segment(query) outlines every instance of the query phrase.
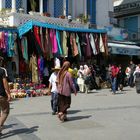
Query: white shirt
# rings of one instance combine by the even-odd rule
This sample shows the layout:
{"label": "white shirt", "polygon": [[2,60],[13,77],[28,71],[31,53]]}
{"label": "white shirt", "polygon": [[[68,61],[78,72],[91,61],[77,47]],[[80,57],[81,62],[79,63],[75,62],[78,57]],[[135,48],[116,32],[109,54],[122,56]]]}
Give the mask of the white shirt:
{"label": "white shirt", "polygon": [[6,77],[8,77],[7,71],[4,67],[0,67],[0,68],[4,70],[5,72]]}
{"label": "white shirt", "polygon": [[53,72],[50,77],[49,80],[49,81],[51,84],[52,85],[51,92],[57,92],[56,81],[57,77],[57,73],[55,72]]}

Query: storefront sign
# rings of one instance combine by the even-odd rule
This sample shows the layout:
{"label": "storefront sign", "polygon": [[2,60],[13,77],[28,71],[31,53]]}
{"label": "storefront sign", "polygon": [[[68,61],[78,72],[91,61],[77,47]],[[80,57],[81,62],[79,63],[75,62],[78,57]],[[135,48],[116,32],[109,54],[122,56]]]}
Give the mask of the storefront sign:
{"label": "storefront sign", "polygon": [[135,2],[119,5],[121,6],[117,6],[114,8],[114,12],[121,12],[125,10],[125,11],[135,9],[139,9],[140,7],[140,1],[136,2]]}
{"label": "storefront sign", "polygon": [[135,45],[129,45],[125,44],[127,45],[123,44],[112,43],[108,43],[109,50],[111,54],[116,54],[125,55],[136,56],[140,56],[140,47]]}

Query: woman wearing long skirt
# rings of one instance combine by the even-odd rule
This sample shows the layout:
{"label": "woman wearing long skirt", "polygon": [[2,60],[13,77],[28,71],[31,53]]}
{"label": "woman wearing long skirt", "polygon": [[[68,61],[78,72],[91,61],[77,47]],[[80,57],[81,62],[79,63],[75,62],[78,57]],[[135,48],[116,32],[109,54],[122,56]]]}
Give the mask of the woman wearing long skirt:
{"label": "woman wearing long skirt", "polygon": [[73,90],[75,95],[77,94],[77,92],[72,79],[71,75],[68,71],[68,70],[70,66],[70,62],[66,61],[63,64],[63,65],[58,74],[57,78],[57,82],[58,96],[58,118],[62,121],[66,121],[67,119],[67,109],[70,108],[71,102],[71,89]]}

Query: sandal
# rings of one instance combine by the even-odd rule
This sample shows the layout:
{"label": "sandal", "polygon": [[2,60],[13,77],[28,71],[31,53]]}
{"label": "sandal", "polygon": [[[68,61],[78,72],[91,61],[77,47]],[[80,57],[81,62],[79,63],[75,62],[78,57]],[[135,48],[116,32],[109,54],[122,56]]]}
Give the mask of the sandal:
{"label": "sandal", "polygon": [[58,117],[61,121],[61,118],[63,114],[64,113],[60,112],[58,113]]}

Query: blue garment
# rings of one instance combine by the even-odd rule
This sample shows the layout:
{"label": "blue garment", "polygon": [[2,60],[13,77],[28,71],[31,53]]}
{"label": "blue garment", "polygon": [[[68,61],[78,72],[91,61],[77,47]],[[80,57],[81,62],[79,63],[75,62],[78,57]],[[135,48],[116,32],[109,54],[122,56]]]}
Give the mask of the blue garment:
{"label": "blue garment", "polygon": [[62,55],[63,54],[60,41],[60,34],[58,30],[56,30],[56,36],[58,47],[59,54]]}
{"label": "blue garment", "polygon": [[51,92],[51,106],[54,113],[58,111],[58,93],[54,92]]}
{"label": "blue garment", "polygon": [[112,83],[111,81],[112,85],[112,89],[113,93],[116,93],[117,85],[117,78],[116,77],[112,77]]}
{"label": "blue garment", "polygon": [[14,48],[14,37],[12,33],[8,33],[8,40],[7,53],[8,57],[13,57],[15,55]]}
{"label": "blue garment", "polygon": [[21,40],[21,45],[23,57],[27,63],[28,61],[28,50],[27,37],[23,37]]}

